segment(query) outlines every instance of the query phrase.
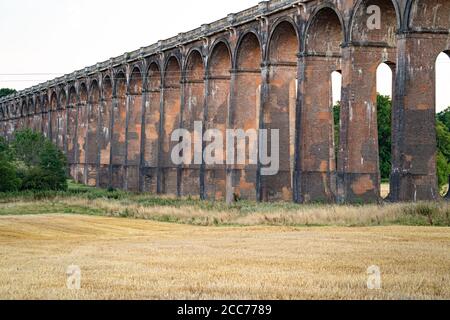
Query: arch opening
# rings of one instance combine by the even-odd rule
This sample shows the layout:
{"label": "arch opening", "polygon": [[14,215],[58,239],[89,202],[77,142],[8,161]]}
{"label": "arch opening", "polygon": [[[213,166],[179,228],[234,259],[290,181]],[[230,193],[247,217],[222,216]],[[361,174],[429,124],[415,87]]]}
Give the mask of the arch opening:
{"label": "arch opening", "polygon": [[341,130],[341,124],[340,120],[341,106],[342,81],[342,73],[339,69],[331,73],[332,93],[333,118],[334,130],[333,129],[334,137],[334,148],[335,152],[334,155],[334,159],[335,171],[337,170],[339,149],[340,144]]}
{"label": "arch opening", "polygon": [[376,102],[377,100],[377,113],[378,141],[378,147],[379,169],[381,181],[380,190],[380,195],[382,199],[387,199],[390,194],[390,184],[392,168],[392,132],[393,104],[395,73],[396,65],[391,62],[382,62],[377,68],[376,90],[377,94]]}

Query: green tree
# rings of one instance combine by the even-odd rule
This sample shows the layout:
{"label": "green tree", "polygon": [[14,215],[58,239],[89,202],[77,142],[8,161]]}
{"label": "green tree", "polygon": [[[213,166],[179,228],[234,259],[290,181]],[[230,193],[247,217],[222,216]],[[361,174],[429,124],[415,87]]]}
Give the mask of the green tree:
{"label": "green tree", "polygon": [[4,138],[0,136],[0,192],[8,192],[15,191],[19,190],[21,184],[21,180],[19,178],[15,167],[12,162],[11,154],[9,148],[9,146]]}
{"label": "green tree", "polygon": [[14,134],[14,138],[11,144],[10,148],[13,155],[16,160],[22,162],[29,167],[38,165],[40,160],[40,153],[43,147],[45,140],[43,135],[35,132],[30,129],[25,129],[19,131]]}
{"label": "green tree", "polygon": [[333,107],[334,127],[334,133],[335,153],[335,158],[337,162],[338,156],[339,147],[340,141],[340,108],[341,110],[340,102],[339,102]]}
{"label": "green tree", "polygon": [[3,88],[1,88],[0,91],[0,98],[17,92],[15,89]]}
{"label": "green tree", "polygon": [[391,139],[391,126],[392,104],[390,97],[386,96],[378,95],[377,98],[377,110],[378,132],[379,153],[380,169],[381,177],[384,181],[390,178],[392,165],[391,158],[391,148],[392,144]]}
{"label": "green tree", "polygon": [[13,156],[18,175],[22,181],[21,190],[67,190],[66,163],[65,155],[49,140],[44,137],[41,133],[36,133],[29,129],[25,129],[16,132],[10,144],[10,152]]}
{"label": "green tree", "polygon": [[10,160],[10,151],[9,146],[7,142],[4,138],[0,136],[0,159],[6,159]]}
{"label": "green tree", "polygon": [[67,161],[65,156],[63,152],[57,148],[55,144],[46,139],[39,154],[39,166],[43,171],[44,175],[49,182],[48,184],[51,190],[67,190],[67,182],[66,169]]}
{"label": "green tree", "polygon": [[448,131],[450,131],[450,107],[445,110],[437,114],[437,120],[441,121],[447,128]]}
{"label": "green tree", "polygon": [[437,172],[438,182],[440,187],[444,186],[448,182],[448,178],[450,174],[450,129],[444,121],[450,120],[450,108],[442,112],[437,115],[436,126],[437,148]]}
{"label": "green tree", "polygon": [[17,174],[16,170],[13,164],[5,159],[0,159],[0,192],[8,192],[15,191],[19,190],[19,189],[21,185],[21,181]]}

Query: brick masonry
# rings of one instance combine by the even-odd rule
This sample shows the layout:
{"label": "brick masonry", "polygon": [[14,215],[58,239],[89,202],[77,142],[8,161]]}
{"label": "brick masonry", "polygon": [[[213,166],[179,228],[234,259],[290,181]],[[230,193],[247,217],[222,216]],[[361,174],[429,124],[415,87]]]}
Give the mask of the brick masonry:
{"label": "brick masonry", "polygon": [[[450,53],[450,0],[272,0],[177,36],[123,55],[0,99],[0,133],[9,140],[15,130],[26,127],[42,132],[67,154],[70,175],[78,181],[92,186],[121,188],[131,191],[190,196],[216,200],[239,198],[265,201],[328,202],[376,202],[381,200],[377,134],[376,99],[376,70],[380,63],[386,62],[394,70],[393,127],[393,158],[390,201],[439,200],[436,174],[435,99],[435,61],[440,52]],[[173,129],[185,128],[192,132],[196,121],[203,121],[205,129],[218,128],[224,132],[228,128],[256,129],[269,128],[280,130],[280,172],[275,176],[261,176],[261,165],[173,165],[170,156],[174,143],[169,140]],[[336,70],[343,76],[339,153],[335,160],[331,75]],[[372,5],[381,7],[382,28],[371,30],[367,27],[367,8]]]}

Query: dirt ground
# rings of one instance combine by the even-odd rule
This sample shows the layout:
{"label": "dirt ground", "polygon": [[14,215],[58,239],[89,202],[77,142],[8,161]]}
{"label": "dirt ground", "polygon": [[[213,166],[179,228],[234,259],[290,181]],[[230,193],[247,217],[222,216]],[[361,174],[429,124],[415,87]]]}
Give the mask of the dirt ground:
{"label": "dirt ground", "polygon": [[[0,216],[0,299],[7,299],[393,299],[450,299],[450,229],[431,227],[371,227],[367,228],[327,227],[298,228],[290,227],[199,227],[129,219],[71,215]],[[68,289],[66,271],[73,264],[81,269],[81,290]],[[381,290],[369,290],[367,268],[373,265],[378,266],[381,272]]]}

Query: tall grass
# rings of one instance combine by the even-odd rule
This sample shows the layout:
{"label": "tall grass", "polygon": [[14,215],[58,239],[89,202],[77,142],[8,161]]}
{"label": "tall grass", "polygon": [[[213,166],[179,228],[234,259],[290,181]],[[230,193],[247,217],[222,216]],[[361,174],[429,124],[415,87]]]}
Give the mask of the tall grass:
{"label": "tall grass", "polygon": [[322,205],[318,204],[302,205],[291,203],[259,203],[248,201],[241,201],[229,206],[223,202],[201,201],[192,197],[184,198],[138,194],[115,190],[103,190],[70,183],[68,192],[29,192],[0,194],[0,215],[14,214],[73,213],[142,219],[206,226],[219,225],[245,225],[306,226],[370,226],[393,225],[424,226],[450,226],[450,207],[447,202],[434,203],[429,202],[398,204],[370,205]]}

